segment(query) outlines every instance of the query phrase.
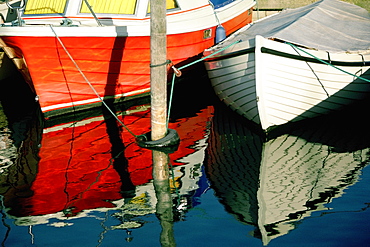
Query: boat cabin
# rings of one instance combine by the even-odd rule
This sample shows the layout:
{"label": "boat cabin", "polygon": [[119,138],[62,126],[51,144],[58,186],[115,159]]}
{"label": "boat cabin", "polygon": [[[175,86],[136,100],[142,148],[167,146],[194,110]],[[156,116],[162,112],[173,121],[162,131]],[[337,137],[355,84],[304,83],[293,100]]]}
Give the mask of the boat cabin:
{"label": "boat cabin", "polygon": [[[35,14],[39,17],[42,15],[49,16],[78,17],[82,18],[85,17],[91,17],[91,10],[100,18],[108,17],[110,18],[115,17],[119,18],[123,16],[134,18],[146,18],[150,12],[150,0],[112,0],[108,1],[98,0],[75,0],[71,1],[67,0],[28,0],[25,5],[22,15],[24,19],[32,18]],[[220,8],[236,0],[197,0],[197,4],[191,3],[187,0],[166,0],[167,10],[169,11],[185,11],[190,9],[199,8],[206,5],[212,4],[215,9]],[[91,9],[89,7],[90,4]]]}

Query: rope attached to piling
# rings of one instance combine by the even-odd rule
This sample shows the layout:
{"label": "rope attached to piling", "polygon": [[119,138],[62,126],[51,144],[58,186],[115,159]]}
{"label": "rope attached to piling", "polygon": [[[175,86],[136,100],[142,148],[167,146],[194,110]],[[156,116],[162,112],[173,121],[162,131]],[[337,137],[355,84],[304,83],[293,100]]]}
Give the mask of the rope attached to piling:
{"label": "rope attached to piling", "polygon": [[175,73],[173,75],[171,86],[170,97],[168,110],[167,121],[167,128],[168,126],[171,108],[172,106],[172,102],[174,86],[175,78],[181,76],[181,70],[203,61],[213,56],[214,56],[230,47],[240,42],[242,40],[238,40],[234,42],[211,54],[207,56],[201,58],[183,66],[179,68],[172,66],[172,70],[173,69]]}
{"label": "rope attached to piling", "polygon": [[[155,146],[161,147],[166,146],[171,146],[171,143],[178,142],[178,137],[177,132],[173,133],[169,131],[170,136],[166,136],[166,143],[162,143],[158,144],[157,141],[147,141],[150,137],[146,135],[135,135],[117,116],[110,108],[105,102],[103,98],[99,94],[91,83],[82,71],[81,69],[67,49],[62,41],[57,34],[52,25],[49,25],[51,29],[59,43],[67,55],[88,85],[104,106],[121,125],[132,135],[136,138],[137,142],[145,147],[151,148]],[[177,68],[173,65],[171,66],[174,71],[171,87],[170,94],[169,107],[166,124],[168,129],[170,111],[171,111],[173,95],[175,79],[176,75],[177,77],[181,76],[181,70],[188,67],[200,62],[221,52],[233,45],[240,42],[240,40],[238,40],[209,55],[197,60],[190,63],[179,68]],[[152,67],[164,66],[172,63],[169,59],[165,63],[156,65],[149,65]]]}

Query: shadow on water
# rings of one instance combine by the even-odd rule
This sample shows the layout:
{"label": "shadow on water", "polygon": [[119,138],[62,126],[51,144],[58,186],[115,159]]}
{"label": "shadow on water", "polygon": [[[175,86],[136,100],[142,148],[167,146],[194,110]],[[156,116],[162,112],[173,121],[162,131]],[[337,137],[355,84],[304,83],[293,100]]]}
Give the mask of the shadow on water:
{"label": "shadow on water", "polygon": [[[124,154],[125,147],[123,141],[121,138],[122,125],[120,130],[120,128],[117,121],[107,109],[103,108],[103,115],[104,121],[106,125],[106,131],[109,137],[109,140],[112,146],[111,148],[112,164],[114,168],[120,176],[121,183],[122,183],[121,187],[121,191],[123,198],[133,198],[135,195],[135,186],[132,182],[128,170],[128,161]],[[115,108],[113,103],[107,102],[107,105],[115,112]]]}
{"label": "shadow on water", "polygon": [[364,113],[368,110],[369,102],[362,102],[362,104],[349,108],[337,113],[314,119],[306,120],[274,129],[266,141],[264,136],[252,130],[253,126],[250,122],[222,105],[216,105],[207,152],[206,167],[207,175],[218,198],[228,212],[241,222],[256,227],[251,235],[262,240],[263,245],[268,245],[271,240],[287,234],[298,227],[300,222],[315,212],[323,211],[328,209],[325,205],[335,198],[343,196],[343,190],[357,182],[362,169],[370,162],[370,130],[367,125],[367,117]]}
{"label": "shadow on water", "polygon": [[33,195],[31,187],[38,171],[37,165],[39,161],[38,151],[42,136],[42,122],[40,116],[39,106],[35,101],[35,95],[31,93],[27,85],[22,82],[21,75],[17,73],[15,75],[1,81],[0,102],[0,116],[2,120],[2,126],[0,126],[0,150],[1,154],[0,167],[0,195],[3,199],[3,203],[2,207],[11,208],[8,213],[16,212],[23,209],[20,201]]}

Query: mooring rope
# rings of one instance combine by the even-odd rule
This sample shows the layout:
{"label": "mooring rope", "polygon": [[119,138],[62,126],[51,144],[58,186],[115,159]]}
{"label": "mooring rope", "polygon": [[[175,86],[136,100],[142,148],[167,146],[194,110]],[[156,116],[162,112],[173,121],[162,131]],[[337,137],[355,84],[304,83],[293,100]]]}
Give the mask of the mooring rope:
{"label": "mooring rope", "polygon": [[99,94],[88,79],[82,71],[69,52],[57,34],[51,24],[50,27],[55,36],[62,47],[79,72],[84,79],[88,84],[94,93],[105,107],[126,130],[135,137],[137,137],[137,135],[136,135],[124,124],[110,108],[105,102],[104,100]]}
{"label": "mooring rope", "polygon": [[181,74],[181,70],[185,68],[189,67],[195,64],[203,61],[225,50],[233,45],[234,45],[240,42],[242,40],[238,40],[234,42],[211,54],[207,56],[201,58],[183,66],[178,68],[174,68],[176,67],[172,66],[176,73],[175,72],[173,75],[171,86],[170,98],[169,103],[167,119],[167,128],[168,126],[170,114],[173,95],[173,91],[176,74],[177,72]]}
{"label": "mooring rope", "polygon": [[351,73],[342,69],[337,67],[334,65],[323,60],[308,52],[300,48],[295,45],[288,42],[285,43],[289,45],[291,45],[290,46],[299,50],[314,58],[319,61],[336,69],[342,72],[357,78],[367,82],[370,82],[370,80],[365,78]]}
{"label": "mooring rope", "polygon": [[[52,25],[50,25],[50,27],[55,36],[62,47],[76,68],[95,94],[101,102],[106,108],[115,118],[129,133],[135,137],[138,137],[138,135],[135,135],[117,116],[110,108],[105,102],[103,98],[101,97],[92,84],[85,75],[82,71],[65,46],[55,31]],[[179,68],[172,67],[176,73],[173,74],[173,77],[171,85],[169,105],[168,108],[167,118],[166,125],[168,129],[170,113],[172,105],[174,86],[176,74],[181,74],[180,70],[191,66],[217,54],[225,50],[235,44],[240,42],[240,40],[238,40],[234,42],[211,54],[194,61]],[[165,63],[155,66],[163,66],[169,64],[168,59]]]}
{"label": "mooring rope", "polygon": [[[314,75],[319,83],[329,99],[330,95],[321,81],[319,77],[312,67],[309,63],[308,61],[305,61],[307,65],[310,69],[311,71]],[[301,53],[295,48],[297,47],[292,47],[299,56],[301,56]]]}

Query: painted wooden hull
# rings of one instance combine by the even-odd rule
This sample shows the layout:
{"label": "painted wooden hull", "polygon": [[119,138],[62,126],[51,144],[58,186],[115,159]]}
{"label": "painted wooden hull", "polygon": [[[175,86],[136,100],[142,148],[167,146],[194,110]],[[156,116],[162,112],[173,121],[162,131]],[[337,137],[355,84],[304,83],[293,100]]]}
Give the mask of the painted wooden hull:
{"label": "painted wooden hull", "polygon": [[[1,27],[1,46],[14,61],[38,96],[42,110],[46,117],[56,115],[100,105],[100,101],[81,74],[81,71],[91,83],[101,97],[121,101],[127,100],[133,97],[148,95],[150,90],[150,35],[149,30],[150,18],[146,15],[142,18],[132,18],[102,19],[104,26],[98,27],[92,18],[70,17],[74,22],[82,24],[78,26],[72,25],[68,27],[40,25],[48,22],[60,22],[63,18],[38,19],[34,17],[25,17],[26,25],[19,27],[7,26]],[[178,66],[191,61],[201,54],[203,50],[214,45],[215,31],[217,24],[212,7],[208,4],[194,8],[187,7],[186,11],[168,12],[167,19],[167,57],[173,64]],[[255,2],[251,0],[246,1],[240,0],[221,8],[218,15],[228,35],[252,21],[251,9]],[[68,51],[81,70],[79,71],[66,53],[62,43]],[[62,45],[58,40],[56,36],[60,38]]]}
{"label": "painted wooden hull", "polygon": [[[370,79],[370,54],[331,53],[303,48],[298,49],[288,44],[256,36],[255,40],[245,41],[236,44],[205,61],[206,68],[215,91],[219,98],[234,110],[262,127],[266,132],[271,127],[323,115],[342,108],[356,101],[366,98],[370,92],[370,83],[352,75],[360,76],[368,80]],[[216,50],[209,49],[205,51],[204,55],[208,55]],[[317,58],[332,64],[333,66],[320,62]],[[315,58],[301,51],[303,50],[317,57]]]}

